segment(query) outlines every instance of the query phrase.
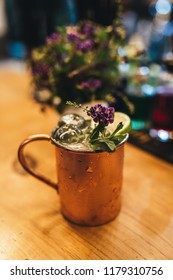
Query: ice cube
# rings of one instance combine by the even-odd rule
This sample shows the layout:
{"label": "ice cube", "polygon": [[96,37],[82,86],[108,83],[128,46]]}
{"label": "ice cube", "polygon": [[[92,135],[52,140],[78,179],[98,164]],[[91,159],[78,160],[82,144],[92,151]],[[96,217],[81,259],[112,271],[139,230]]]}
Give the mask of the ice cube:
{"label": "ice cube", "polygon": [[80,128],[75,125],[71,125],[72,124],[68,125],[64,125],[56,129],[53,133],[53,137],[55,140],[60,142],[69,144],[74,143],[79,143],[83,141],[85,137],[85,136]]}
{"label": "ice cube", "polygon": [[80,128],[83,128],[87,126],[85,119],[83,117],[76,114],[66,114],[62,116],[58,123],[59,128],[60,127],[66,125],[74,125]]}

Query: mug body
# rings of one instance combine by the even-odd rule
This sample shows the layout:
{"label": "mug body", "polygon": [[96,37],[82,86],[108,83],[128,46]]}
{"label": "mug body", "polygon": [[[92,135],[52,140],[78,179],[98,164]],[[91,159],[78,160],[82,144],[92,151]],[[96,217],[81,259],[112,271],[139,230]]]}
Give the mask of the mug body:
{"label": "mug body", "polygon": [[121,193],[123,173],[124,143],[117,148],[115,152],[110,153],[108,152],[77,152],[65,149],[56,145],[55,149],[56,153],[57,170],[59,191],[62,214],[70,221],[80,225],[93,226],[104,224],[112,220],[118,215],[121,204]]}

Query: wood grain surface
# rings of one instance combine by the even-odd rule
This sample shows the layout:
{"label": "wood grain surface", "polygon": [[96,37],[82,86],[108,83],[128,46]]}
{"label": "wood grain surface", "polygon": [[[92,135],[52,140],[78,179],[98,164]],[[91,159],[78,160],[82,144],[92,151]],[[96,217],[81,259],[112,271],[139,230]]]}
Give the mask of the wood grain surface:
{"label": "wood grain surface", "polygon": [[[125,152],[124,179],[122,195],[122,207],[119,215],[113,222],[97,227],[81,227],[68,222],[61,214],[60,209],[59,197],[55,191],[25,172],[20,166],[17,160],[17,149],[22,140],[30,135],[38,133],[49,133],[56,124],[59,116],[56,112],[48,108],[45,113],[41,113],[39,105],[34,102],[31,95],[31,88],[29,76],[26,72],[17,73],[6,71],[0,71],[0,78],[0,204],[0,259],[9,260],[30,259],[35,260],[42,259],[85,260],[102,259],[106,260],[121,259],[163,259],[173,259],[173,166],[129,144],[126,144]],[[56,181],[55,171],[54,148],[48,143],[33,143],[27,148],[26,152],[33,166]]]}

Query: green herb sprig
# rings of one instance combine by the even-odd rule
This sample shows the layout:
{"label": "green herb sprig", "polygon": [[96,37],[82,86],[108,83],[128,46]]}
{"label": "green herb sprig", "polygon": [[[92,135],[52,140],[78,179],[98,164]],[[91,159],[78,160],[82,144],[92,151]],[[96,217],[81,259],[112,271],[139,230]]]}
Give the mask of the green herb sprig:
{"label": "green herb sprig", "polygon": [[111,134],[107,128],[114,120],[114,108],[112,107],[105,107],[100,104],[98,104],[89,108],[90,107],[84,107],[80,104],[78,104],[75,102],[68,101],[65,103],[76,108],[80,108],[90,116],[96,124],[95,128],[89,133],[88,137],[88,141],[91,147],[94,151],[103,151],[112,152],[116,150],[117,145],[119,145],[127,136],[127,134],[125,134],[117,133],[123,128],[123,124],[124,123],[120,122],[112,133]]}

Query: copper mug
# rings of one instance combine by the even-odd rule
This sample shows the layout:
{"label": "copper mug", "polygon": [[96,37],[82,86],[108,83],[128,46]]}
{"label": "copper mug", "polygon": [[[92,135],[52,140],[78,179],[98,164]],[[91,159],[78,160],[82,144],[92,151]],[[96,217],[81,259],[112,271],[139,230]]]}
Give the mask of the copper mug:
{"label": "copper mug", "polygon": [[[121,205],[121,194],[123,174],[124,145],[128,137],[117,147],[116,151],[110,153],[108,152],[85,152],[69,150],[58,145],[51,136],[44,134],[40,134],[31,136],[22,142],[18,150],[18,157],[21,164],[26,171],[40,180],[49,185],[58,191],[60,199],[61,211],[64,216],[70,221],[79,225],[90,226],[94,226],[101,225],[113,220],[119,213]],[[54,182],[30,167],[26,160],[24,152],[24,148],[28,143],[45,139],[55,145],[55,151],[57,167],[57,173],[58,183]]]}

